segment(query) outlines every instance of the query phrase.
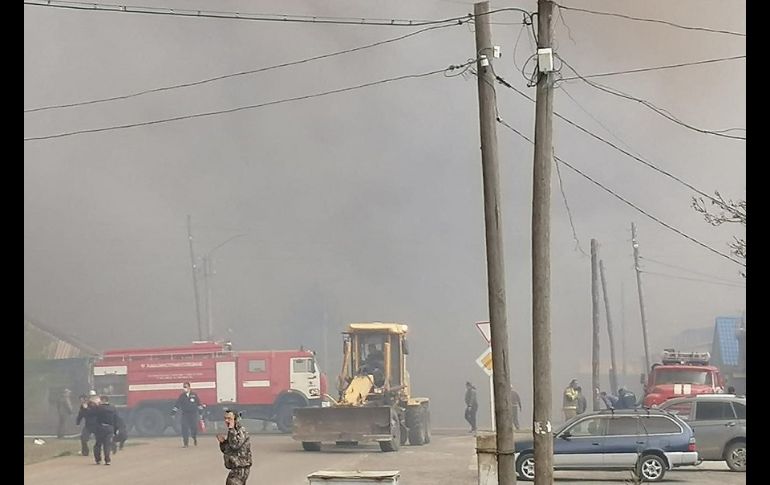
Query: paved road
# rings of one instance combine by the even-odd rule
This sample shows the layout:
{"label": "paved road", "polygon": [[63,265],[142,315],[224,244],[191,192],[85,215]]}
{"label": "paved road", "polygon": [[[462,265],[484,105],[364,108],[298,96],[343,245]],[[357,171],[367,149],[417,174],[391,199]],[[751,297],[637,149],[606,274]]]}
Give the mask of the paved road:
{"label": "paved road", "polygon": [[[306,485],[306,475],[318,470],[401,470],[401,485],[441,484],[448,485],[475,485],[477,481],[473,437],[467,434],[445,432],[434,434],[431,444],[421,447],[403,447],[399,453],[382,453],[375,444],[346,449],[327,444],[320,453],[303,452],[298,443],[283,435],[252,435],[252,448],[254,459],[249,485],[275,484],[280,485]],[[215,437],[210,435],[199,438],[199,446],[183,449],[179,438],[161,438],[141,441],[147,444],[127,447],[115,457],[111,466],[95,466],[92,458],[75,456],[63,457],[24,467],[25,484],[46,485],[116,485],[206,485],[223,483],[226,475]],[[735,485],[746,483],[746,474],[729,472],[723,464],[706,464],[695,469],[679,470],[667,473],[665,482],[672,483]],[[555,472],[556,482],[560,484],[595,484],[622,483],[630,476],[623,472]]]}

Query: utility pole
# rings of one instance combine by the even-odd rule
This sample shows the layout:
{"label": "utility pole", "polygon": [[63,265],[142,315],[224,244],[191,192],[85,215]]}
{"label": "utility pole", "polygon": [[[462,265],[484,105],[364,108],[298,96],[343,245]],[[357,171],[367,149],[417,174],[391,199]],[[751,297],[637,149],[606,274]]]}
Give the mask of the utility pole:
{"label": "utility pole", "polygon": [[206,294],[207,325],[207,330],[208,340],[213,340],[213,315],[212,302],[212,284],[213,278],[209,278],[213,275],[213,260],[207,256],[202,257],[202,263],[204,274],[204,283]]}
{"label": "utility pole", "polygon": [[193,245],[193,238],[191,228],[191,216],[187,214],[187,221],[188,237],[191,261],[192,263],[192,272],[194,292],[198,330],[198,340],[202,340],[203,337],[202,332],[202,323],[201,319],[199,295],[197,279],[197,268]]}
{"label": "utility pole", "polygon": [[600,344],[599,333],[600,335],[599,312],[598,264],[598,241],[595,239],[591,239],[591,266],[592,310],[592,333],[593,337],[592,350],[592,381],[593,411],[600,410],[599,397],[596,390],[600,388],[599,377],[599,364]]}
{"label": "utility pole", "polygon": [[551,421],[552,394],[551,359],[550,289],[550,220],[551,174],[553,162],[553,145],[552,141],[553,115],[553,4],[552,0],[538,0],[538,42],[537,57],[538,80],[536,90],[536,104],[534,146],[532,226],[532,267],[533,383],[534,405],[533,416],[534,454],[536,474],[534,479],[535,485],[551,485],[553,481],[553,439]]}
{"label": "utility pole", "polygon": [[488,295],[493,369],[496,439],[498,482],[502,484],[516,484],[510,377],[509,371],[506,311],[505,279],[503,257],[502,217],[500,207],[500,192],[496,129],[495,78],[490,64],[493,58],[493,50],[489,17],[489,1],[474,3],[477,68],[484,203],[488,288]]}
{"label": "utility pole", "polygon": [[609,340],[611,362],[611,366],[609,374],[610,386],[613,395],[617,395],[618,388],[617,369],[615,354],[615,347],[613,327],[608,296],[606,280],[603,260],[599,260],[599,265],[603,295]]}
{"label": "utility pole", "polygon": [[631,224],[632,236],[632,241],[634,260],[640,308],[645,358],[645,375],[649,372],[651,364],[649,355],[647,327],[641,279],[641,275],[639,263],[639,246],[636,234],[636,227],[634,223]]}
{"label": "utility pole", "polygon": [[626,341],[625,318],[625,298],[624,283],[621,278],[621,343],[622,365],[622,372],[623,380],[626,381],[628,380],[627,369],[626,362],[627,364],[626,355]]}

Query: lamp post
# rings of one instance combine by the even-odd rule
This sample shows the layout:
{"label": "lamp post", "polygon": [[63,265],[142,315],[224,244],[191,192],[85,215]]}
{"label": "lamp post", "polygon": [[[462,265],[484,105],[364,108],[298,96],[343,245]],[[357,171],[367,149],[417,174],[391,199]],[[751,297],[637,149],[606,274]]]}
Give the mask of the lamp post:
{"label": "lamp post", "polygon": [[207,252],[202,258],[202,263],[204,279],[204,284],[206,292],[207,326],[208,336],[208,340],[211,340],[213,336],[213,322],[212,299],[212,284],[208,279],[215,274],[214,267],[214,253],[219,249],[236,238],[245,236],[248,234],[237,234],[227,239]]}

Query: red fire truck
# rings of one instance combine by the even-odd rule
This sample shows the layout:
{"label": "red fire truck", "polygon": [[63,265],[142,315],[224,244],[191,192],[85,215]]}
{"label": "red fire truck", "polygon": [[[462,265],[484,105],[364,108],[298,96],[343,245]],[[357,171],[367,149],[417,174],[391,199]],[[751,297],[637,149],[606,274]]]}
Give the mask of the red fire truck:
{"label": "red fire truck", "polygon": [[179,431],[178,421],[169,414],[182,389],[183,382],[189,382],[207,409],[207,414],[218,420],[225,407],[233,407],[242,412],[244,418],[274,421],[282,432],[290,432],[294,407],[320,406],[322,397],[326,392],[325,376],[320,373],[313,352],[307,350],[235,351],[229,343],[209,342],[194,342],[188,346],[118,350],[107,351],[94,363],[93,374],[94,387],[98,394],[108,396],[126,422],[128,428],[133,427],[139,435],[160,436],[169,426]]}
{"label": "red fire truck", "polygon": [[670,398],[681,397],[698,394],[719,393],[723,392],[724,382],[719,370],[716,366],[709,365],[710,356],[709,352],[679,352],[673,349],[667,349],[663,351],[662,362],[653,365],[646,384],[643,405],[649,407],[658,405]]}

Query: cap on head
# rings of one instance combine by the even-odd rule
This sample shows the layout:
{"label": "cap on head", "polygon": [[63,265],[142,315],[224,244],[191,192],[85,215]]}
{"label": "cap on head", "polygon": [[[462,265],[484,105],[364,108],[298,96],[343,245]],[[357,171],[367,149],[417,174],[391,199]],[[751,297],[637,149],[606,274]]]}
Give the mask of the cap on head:
{"label": "cap on head", "polygon": [[90,390],[89,392],[89,396],[94,397],[98,394],[94,391],[96,390]]}

